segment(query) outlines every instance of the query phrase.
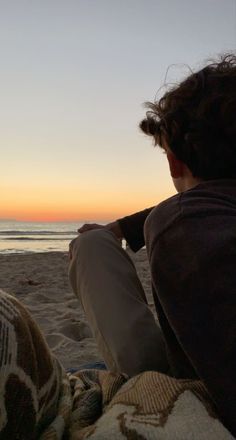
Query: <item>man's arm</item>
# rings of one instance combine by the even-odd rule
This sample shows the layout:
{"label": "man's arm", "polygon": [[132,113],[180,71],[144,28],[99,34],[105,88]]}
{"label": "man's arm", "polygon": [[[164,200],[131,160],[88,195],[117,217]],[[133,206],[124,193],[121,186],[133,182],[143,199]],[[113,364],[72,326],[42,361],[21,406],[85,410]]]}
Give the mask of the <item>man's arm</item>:
{"label": "man's arm", "polygon": [[106,225],[94,224],[85,224],[80,228],[78,230],[79,233],[83,233],[95,229],[101,229],[105,228],[111,231],[115,234],[118,239],[124,238],[134,252],[138,251],[138,250],[145,245],[143,229],[145,221],[150,212],[152,211],[153,207],[139,212],[122,218],[110,223]]}
{"label": "man's arm", "polygon": [[142,248],[145,244],[144,233],[144,224],[153,207],[146,209],[131,215],[118,219],[119,226],[122,231],[124,237],[132,250],[135,252]]}

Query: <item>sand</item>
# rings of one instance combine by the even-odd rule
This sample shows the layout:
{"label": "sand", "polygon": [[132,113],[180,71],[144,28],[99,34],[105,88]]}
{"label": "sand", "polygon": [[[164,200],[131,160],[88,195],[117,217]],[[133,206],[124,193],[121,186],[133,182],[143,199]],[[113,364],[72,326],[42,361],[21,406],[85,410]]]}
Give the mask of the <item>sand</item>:
{"label": "sand", "polygon": [[[74,295],[68,281],[68,257],[66,253],[58,252],[51,252],[49,253],[43,253],[0,255],[0,288],[17,297],[29,310],[40,327],[52,351],[64,366],[65,368],[78,367],[88,362],[101,360],[96,345],[82,309],[78,300]],[[145,250],[144,249],[135,254],[129,251],[129,253],[134,261],[140,278],[147,296],[148,301],[152,310],[154,309],[150,285],[150,274]]]}

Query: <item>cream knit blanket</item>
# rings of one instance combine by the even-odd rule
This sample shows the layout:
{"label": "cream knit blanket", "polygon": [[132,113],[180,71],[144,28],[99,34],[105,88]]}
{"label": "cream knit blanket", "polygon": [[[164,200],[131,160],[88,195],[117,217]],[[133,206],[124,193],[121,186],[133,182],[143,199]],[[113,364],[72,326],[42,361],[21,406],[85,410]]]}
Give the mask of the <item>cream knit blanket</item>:
{"label": "cream knit blanket", "polygon": [[199,381],[179,380],[154,372],[146,372],[130,379],[122,374],[115,374],[107,371],[85,370],[72,375],[67,374],[52,355],[39,329],[26,309],[12,296],[0,290],[0,440],[52,440],[67,439],[122,440],[127,439],[134,440],[232,440],[233,436],[225,428],[217,417],[212,403],[203,384]]}

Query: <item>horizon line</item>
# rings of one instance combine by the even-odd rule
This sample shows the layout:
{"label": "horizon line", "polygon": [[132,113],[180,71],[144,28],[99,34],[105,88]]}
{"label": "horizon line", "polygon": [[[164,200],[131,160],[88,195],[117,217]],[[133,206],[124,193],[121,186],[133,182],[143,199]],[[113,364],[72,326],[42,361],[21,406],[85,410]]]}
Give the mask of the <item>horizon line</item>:
{"label": "horizon line", "polygon": [[10,218],[0,218],[0,223],[6,222],[25,223],[78,223],[91,223],[95,221],[98,221],[102,223],[112,221],[111,219],[89,219],[91,220],[85,219],[75,219],[71,220],[67,219],[57,220],[46,220],[48,219],[42,220],[38,219],[30,220],[25,219],[25,220]]}

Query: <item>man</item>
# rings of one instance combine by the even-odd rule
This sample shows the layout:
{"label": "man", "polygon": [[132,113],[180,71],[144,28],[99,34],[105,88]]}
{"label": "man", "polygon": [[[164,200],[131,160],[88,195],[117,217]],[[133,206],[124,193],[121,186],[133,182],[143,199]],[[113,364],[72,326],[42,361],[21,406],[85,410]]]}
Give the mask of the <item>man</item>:
{"label": "man", "polygon": [[[203,380],[220,417],[228,429],[236,436],[236,276],[236,119],[236,56],[229,55],[193,74],[164,95],[159,102],[149,105],[146,119],[139,124],[142,130],[164,149],[169,165],[170,173],[178,193],[157,206],[123,218],[105,226],[95,225],[85,225],[78,231],[82,234],[71,244],[70,278],[73,289],[81,301],[99,348],[109,370],[124,372],[131,376],[147,370],[155,370],[166,373],[178,378],[199,378]],[[154,299],[161,329],[156,324],[147,304],[145,296],[133,264],[117,240],[124,237],[135,252],[146,244],[150,265]]]}

